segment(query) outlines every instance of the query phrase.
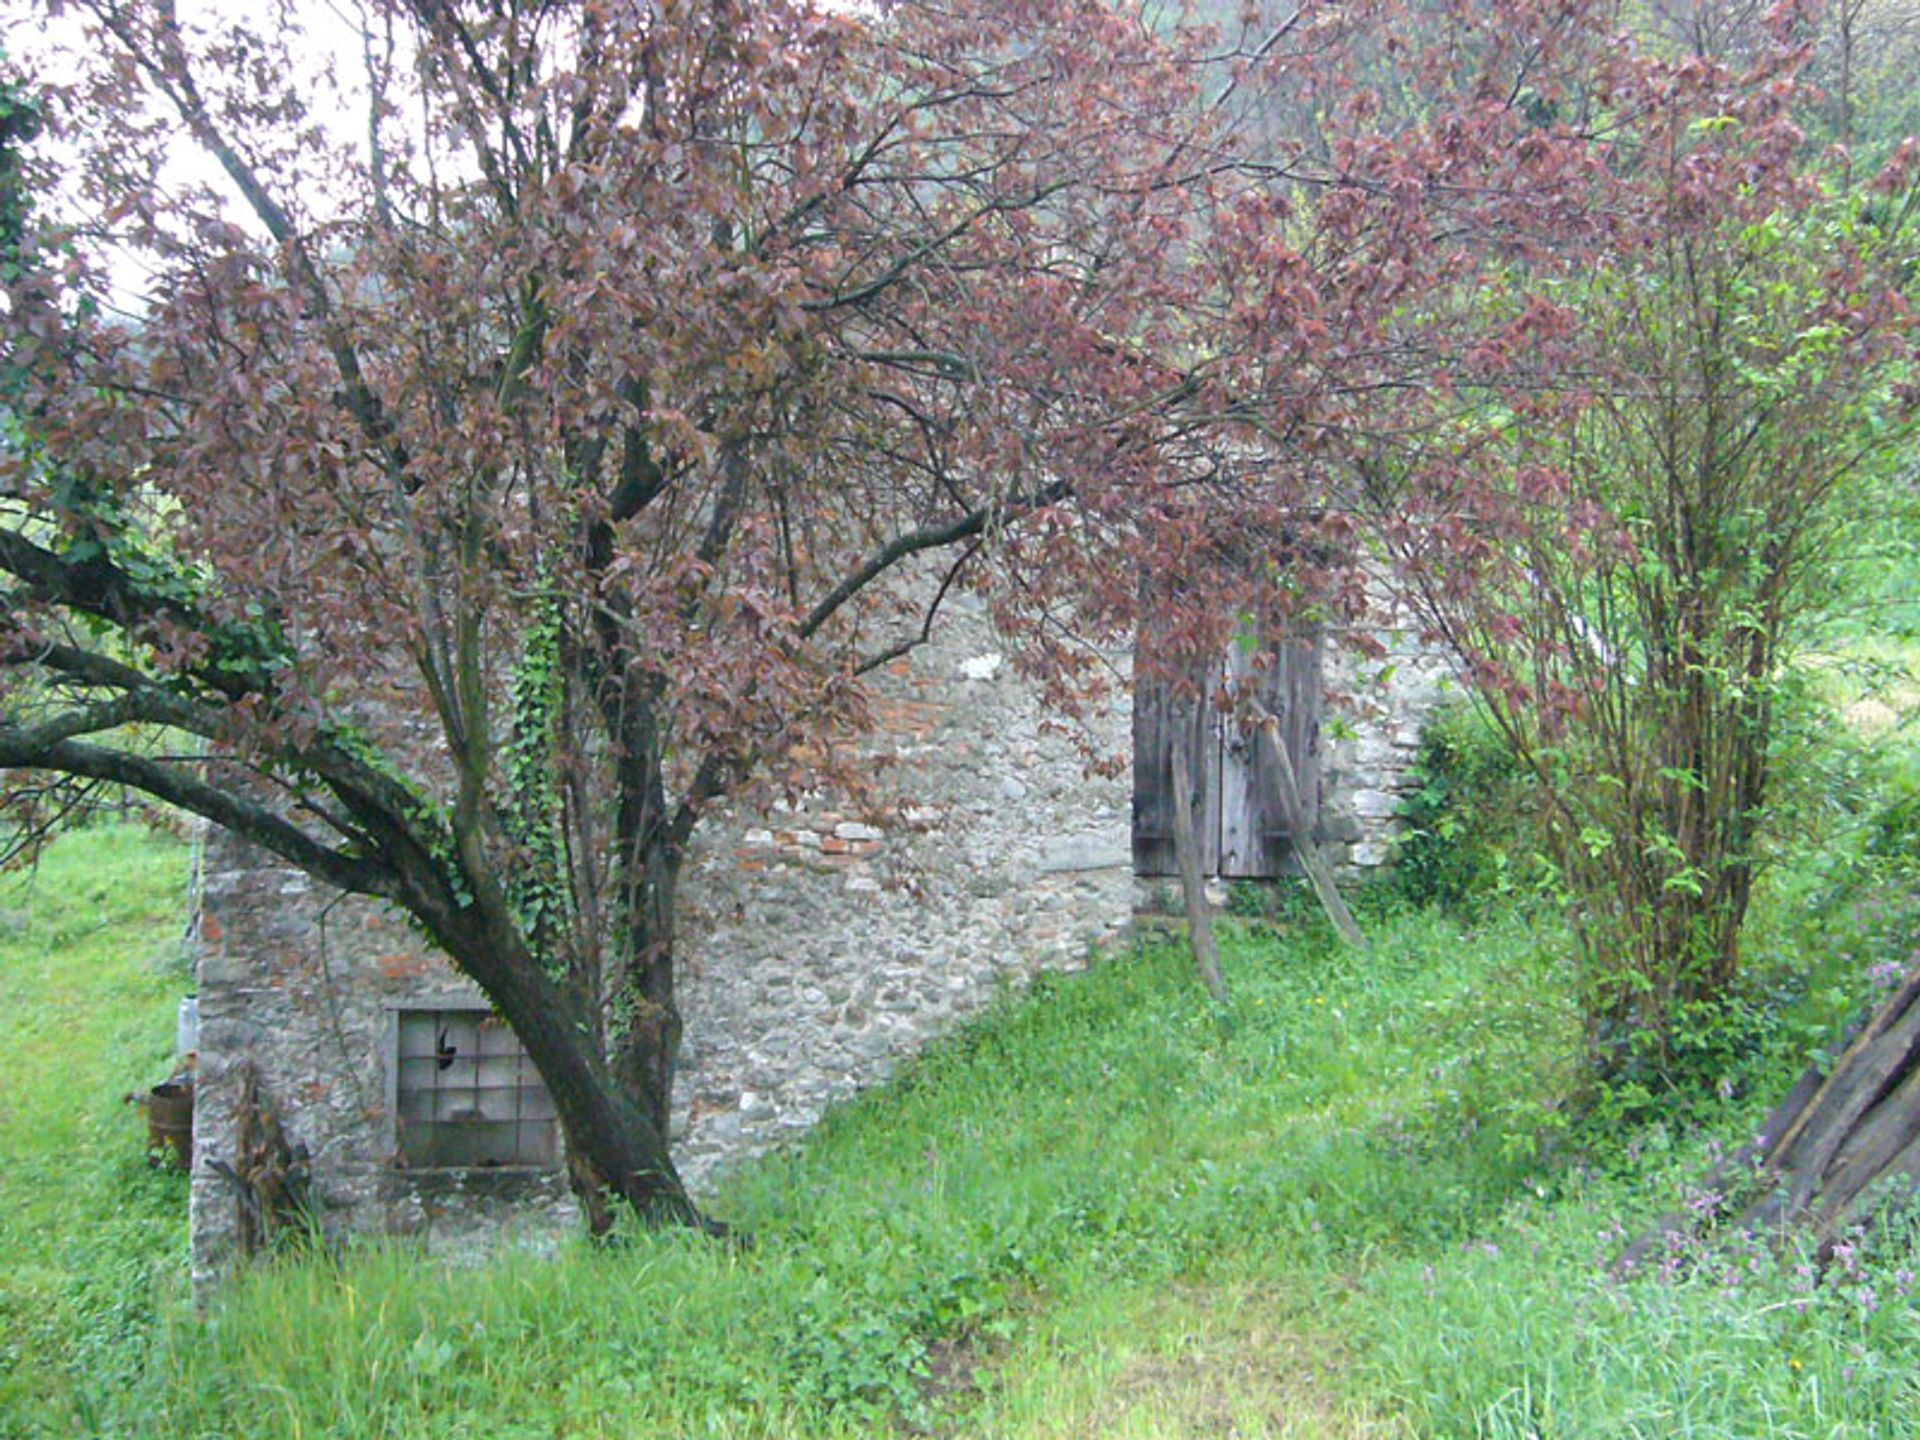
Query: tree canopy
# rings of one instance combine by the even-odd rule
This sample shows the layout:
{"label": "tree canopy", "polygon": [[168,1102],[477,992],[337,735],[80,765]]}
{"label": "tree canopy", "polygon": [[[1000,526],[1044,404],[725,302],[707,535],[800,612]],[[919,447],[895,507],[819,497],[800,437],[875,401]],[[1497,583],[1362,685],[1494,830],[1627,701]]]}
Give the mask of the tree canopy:
{"label": "tree canopy", "polygon": [[[29,827],[99,782],[128,785],[206,816],[338,887],[398,903],[489,993],[542,1069],[588,1174],[654,1214],[691,1217],[662,1139],[679,1025],[673,999],[672,901],[682,847],[706,806],[750,779],[812,780],[817,738],[861,723],[860,674],[917,640],[951,586],[1009,578],[1008,623],[1031,626],[1036,664],[1070,689],[1042,560],[1014,542],[1125,514],[1130,489],[1164,484],[1151,431],[1190,379],[1160,355],[1192,344],[1176,304],[1195,211],[1182,187],[1205,123],[1184,61],[1137,22],[1093,4],[915,6],[859,17],[776,3],[500,8],[419,3],[368,12],[357,132],[328,123],[305,66],[300,12],[192,22],[169,5],[93,5],[77,78],[44,89],[92,220],[25,236],[9,297],[23,436],[6,457],[0,554],[9,802]],[[116,319],[106,241],[153,267],[141,313]],[[172,150],[184,137],[218,174],[162,188]],[[54,193],[48,149],[28,183]]]}
{"label": "tree canopy", "polygon": [[[1507,537],[1544,467],[1490,441],[1582,414],[1623,369],[1581,307],[1688,229],[1805,206],[1780,95],[1797,53],[1784,29],[1748,67],[1647,53],[1614,33],[1611,8],[1578,4],[1254,6],[1216,29],[1156,28],[1094,0],[977,0],[840,12],[792,0],[508,5],[395,0],[366,7],[351,66],[318,78],[303,8],[194,20],[166,0],[88,0],[84,41],[33,74],[51,133],[19,183],[67,202],[20,227],[7,298],[17,434],[0,466],[0,767],[23,834],[97,783],[127,785],[208,817],[340,888],[397,903],[512,1022],[555,1095],[585,1190],[611,1189],[654,1218],[694,1219],[663,1139],[675,1056],[673,894],[685,845],[706,809],[742,787],[817,782],[823,737],[864,722],[863,673],[921,640],[956,585],[986,592],[1027,673],[1064,706],[1099,688],[1086,644],[1134,625],[1147,572],[1181,578],[1162,624],[1173,654],[1215,652],[1248,613],[1354,614],[1363,606],[1365,496],[1432,598],[1435,630],[1467,638],[1463,595],[1518,596]],[[1848,265],[1814,307],[1845,346],[1893,336],[1891,294],[1854,306]],[[1552,678],[1473,639],[1462,646],[1496,687]],[[137,314],[116,314],[116,252],[149,267]],[[1586,544],[1609,524],[1576,507],[1549,543]],[[168,165],[183,144],[212,167],[197,180]]]}

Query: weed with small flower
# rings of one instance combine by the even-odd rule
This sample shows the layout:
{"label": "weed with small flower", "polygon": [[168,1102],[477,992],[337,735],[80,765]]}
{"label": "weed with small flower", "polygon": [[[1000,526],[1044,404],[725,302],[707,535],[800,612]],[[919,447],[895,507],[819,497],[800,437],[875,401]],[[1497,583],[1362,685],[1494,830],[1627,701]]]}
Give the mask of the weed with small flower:
{"label": "weed with small flower", "polygon": [[[1711,1162],[1703,1144],[1681,1146],[1641,1168],[1571,1184],[1552,1206],[1517,1201],[1490,1232],[1501,1237],[1424,1259],[1403,1257],[1379,1266],[1350,1310],[1352,1344],[1366,1357],[1365,1389],[1404,1417],[1418,1434],[1497,1436],[1908,1436],[1920,1432],[1920,1311],[1914,1307],[1915,1229],[1910,1212],[1842,1240],[1826,1264],[1818,1263],[1798,1237],[1703,1229],[1674,1236],[1640,1273],[1622,1274],[1614,1262],[1633,1232],[1651,1221],[1653,1205]],[[1696,1193],[1692,1203],[1705,1214],[1716,1209],[1715,1197]]]}

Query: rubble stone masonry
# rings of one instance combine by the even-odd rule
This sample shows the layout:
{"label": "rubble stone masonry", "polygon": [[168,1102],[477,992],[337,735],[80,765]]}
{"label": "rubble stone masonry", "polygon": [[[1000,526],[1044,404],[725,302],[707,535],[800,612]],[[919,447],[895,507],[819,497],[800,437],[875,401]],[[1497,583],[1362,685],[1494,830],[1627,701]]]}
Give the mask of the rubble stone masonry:
{"label": "rubble stone masonry", "polygon": [[[1038,971],[1071,969],[1120,936],[1152,891],[1131,876],[1129,780],[1089,773],[1086,749],[1045,713],[1006,661],[978,605],[962,598],[939,637],[877,679],[870,792],[860,805],[823,795],[761,813],[718,814],[703,822],[683,877],[678,929],[685,1036],[673,1137],[678,1161],[696,1193],[709,1192],[723,1166],[803,1135],[831,1104],[888,1077],[902,1060]],[[252,1065],[311,1169],[313,1192],[328,1228],[420,1237],[433,1248],[464,1250],[504,1234],[540,1238],[571,1222],[572,1202],[561,1174],[526,1170],[408,1171],[396,1167],[391,1044],[397,1011],[483,1002],[389,907],[340,896],[229,837],[209,835],[200,863],[199,1066],[192,1232],[196,1282],[205,1286],[229,1259],[237,1234],[234,1186],[216,1167],[232,1160],[242,1067]],[[1443,687],[1443,670],[1405,636],[1390,637],[1387,663],[1329,655],[1329,680],[1349,701],[1328,715],[1324,744],[1322,826],[1327,856],[1350,876],[1387,860],[1392,819],[1424,714]],[[1131,706],[1123,683],[1088,725],[1092,751],[1125,759]]]}

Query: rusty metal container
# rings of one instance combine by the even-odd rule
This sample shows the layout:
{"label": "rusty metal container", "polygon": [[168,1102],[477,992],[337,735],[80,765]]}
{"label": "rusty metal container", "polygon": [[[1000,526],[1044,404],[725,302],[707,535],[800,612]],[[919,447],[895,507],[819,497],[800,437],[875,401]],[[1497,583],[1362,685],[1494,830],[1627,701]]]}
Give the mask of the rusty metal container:
{"label": "rusty metal container", "polygon": [[192,1080],[167,1082],[153,1087],[146,1098],[149,1132],[148,1145],[150,1163],[169,1164],[181,1170],[191,1170],[194,1096]]}

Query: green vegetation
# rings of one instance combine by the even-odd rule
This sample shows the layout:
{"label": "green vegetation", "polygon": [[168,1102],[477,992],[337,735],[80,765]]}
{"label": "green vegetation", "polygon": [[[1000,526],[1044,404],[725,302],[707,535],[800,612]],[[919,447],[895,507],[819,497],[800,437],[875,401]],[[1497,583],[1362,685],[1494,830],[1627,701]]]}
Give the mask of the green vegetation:
{"label": "green vegetation", "polygon": [[1724,1235],[1659,1256],[1632,1278],[1609,1273],[1626,1236],[1682,1204],[1710,1217],[1720,1201],[1692,1190],[1717,1153],[1744,1141],[1816,1039],[1920,939],[1882,815],[1762,916],[1741,1044],[1724,1043],[1717,1083],[1648,1123],[1584,1125],[1566,1114],[1580,1052],[1570,942],[1556,922],[1510,904],[1466,917],[1371,896],[1372,953],[1343,952],[1305,904],[1279,904],[1227,924],[1232,1002],[1210,1007],[1173,946],[1114,957],[1004,1004],[887,1089],[835,1114],[808,1148],[743,1170],[717,1209],[754,1232],[743,1250],[674,1233],[455,1270],[381,1247],[274,1265],[236,1283],[205,1320],[184,1306],[180,1180],[144,1169],[137,1122],[118,1096],[164,1071],[180,873],[178,850],[138,831],[88,830],[53,849],[30,889],[9,889],[4,984],[17,1073],[5,1118],[6,1359],[0,1433],[153,1436],[510,1437],[952,1435],[1039,1436],[1907,1435],[1920,1428],[1915,1221],[1851,1242],[1824,1272],[1799,1253]]}
{"label": "green vegetation", "polygon": [[1530,820],[1526,781],[1518,763],[1482,714],[1464,699],[1439,711],[1427,722],[1409,779],[1414,783],[1399,809],[1403,828],[1394,858],[1392,884],[1399,895],[1415,906],[1435,905],[1469,911],[1513,896],[1516,889],[1539,883],[1546,862],[1537,854],[1542,840]]}
{"label": "green vegetation", "polygon": [[0,1434],[34,1433],[36,1423],[63,1435],[104,1430],[115,1399],[137,1391],[156,1314],[182,1292],[186,1257],[185,1176],[148,1168],[143,1157],[144,1119],[122,1097],[164,1079],[173,1053],[175,1003],[188,987],[180,938],[186,880],[186,850],[166,834],[126,825],[95,827],[53,848],[33,872],[0,876],[0,1036],[7,1069],[0,1089],[0,1342]]}
{"label": "green vegetation", "polygon": [[[1800,35],[1711,7],[1442,7],[1309,24],[1252,44],[1262,7],[1212,1],[1232,81],[1187,49],[1161,56],[1097,6],[1005,31],[992,8],[903,7],[885,29],[770,9],[743,37],[725,9],[542,41],[543,6],[471,32],[426,6],[413,44],[368,45],[370,183],[337,199],[347,246],[271,195],[328,141],[293,96],[247,97],[294,59],[259,34],[205,47],[107,6],[63,90],[0,77],[0,276],[23,348],[0,366],[2,856],[43,862],[0,883],[0,1438],[1120,1436],[1785,1437],[1920,1435],[1920,1198],[1830,1185],[1832,1244],[1742,1229],[1757,1180],[1728,1165],[1809,1060],[1920,967],[1916,377],[1912,7],[1850,0]],[[1394,878],[1362,898],[1372,949],[1340,948],[1301,892],[1240,889],[1223,930],[1232,998],[1210,1004],[1164,937],[1012,997],[792,1151],[740,1169],[714,1207],[748,1242],[642,1230],[461,1268],[374,1243],[288,1247],[194,1312],[185,1288],[185,1181],[145,1165],[140,1116],[121,1099],[165,1074],[180,967],[181,847],[157,831],[76,824],[103,779],[220,816],[319,878],[402,901],[508,1011],[568,1109],[570,1144],[642,1216],[697,1221],[668,1157],[666,1087],[611,1082],[672,1069],[670,911],[685,840],[708,801],[759,766],[797,786],[843,720],[893,565],[998,554],[1000,618],[1123,636],[1142,570],[1181,576],[1175,619],[1206,655],[1245,615],[1346,616],[1337,569],[1358,490],[1359,552],[1394,561],[1424,629],[1449,640],[1478,697],[1427,735]],[[163,295],[130,336],[82,285],[90,233],[34,230],[41,110],[67,139],[93,137],[94,210],[139,221]],[[1920,1066],[1897,1028],[1852,1047],[1871,1075],[1809,1123],[1808,1187],[1846,1170],[1906,1180]],[[459,786],[444,810],[359,723],[364,695],[423,658]],[[235,177],[255,223],[227,224],[112,155],[164,100]],[[162,733],[238,746],[259,772],[332,798],[299,833]],[[388,82],[449,158],[396,204],[379,159]],[[575,895],[555,825],[578,810],[580,845],[619,862]],[[525,97],[574,112],[569,143],[520,145]],[[1051,689],[1075,689],[1080,656],[1035,640],[1021,657]],[[1219,139],[1245,161],[1168,184]],[[1238,134],[1184,131],[1198,95]],[[1808,43],[1801,97],[1774,43]],[[644,71],[647,125],[622,125]],[[634,240],[634,215],[684,222]]]}
{"label": "green vegetation", "polygon": [[[1502,514],[1499,536],[1467,579],[1441,565],[1418,589],[1424,616],[1475,678],[1475,703],[1530,794],[1539,839],[1581,954],[1589,1055],[1597,1077],[1654,1092],[1687,1086],[1699,1058],[1693,1036],[1740,992],[1743,929],[1780,819],[1775,802],[1805,652],[1852,589],[1898,594],[1887,573],[1912,526],[1910,354],[1854,345],[1863,333],[1829,321],[1845,294],[1910,283],[1914,254],[1907,216],[1811,170],[1795,182],[1825,186],[1798,211],[1755,201],[1745,187],[1692,209],[1678,199],[1702,164],[1744,165],[1768,139],[1760,116],[1727,114],[1694,119],[1693,134],[1722,136],[1678,161],[1678,149],[1654,165],[1668,220],[1637,263],[1548,286],[1533,271],[1489,286],[1480,301],[1501,310],[1551,297],[1582,330],[1596,366],[1621,366],[1600,400],[1545,416],[1516,401],[1484,447],[1495,499],[1474,492],[1473,510]],[[1830,256],[1843,250],[1866,267],[1838,285]],[[1476,413],[1465,426],[1477,444],[1489,422]]]}

